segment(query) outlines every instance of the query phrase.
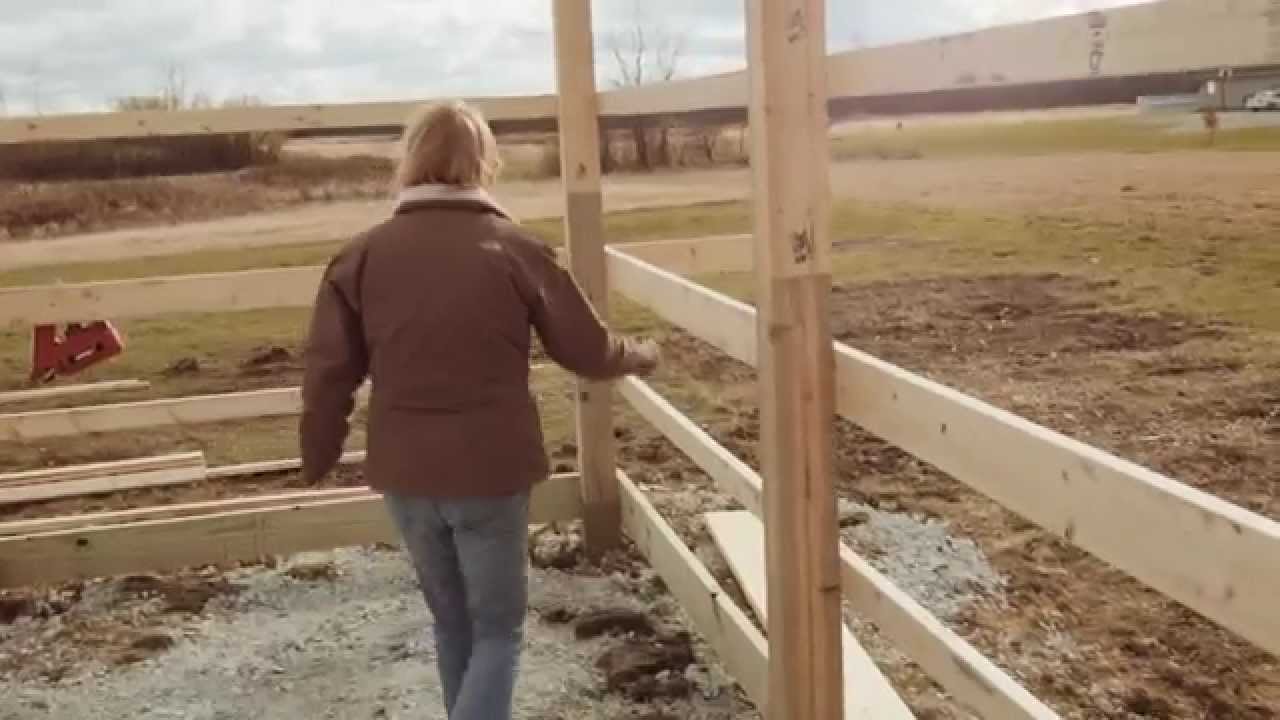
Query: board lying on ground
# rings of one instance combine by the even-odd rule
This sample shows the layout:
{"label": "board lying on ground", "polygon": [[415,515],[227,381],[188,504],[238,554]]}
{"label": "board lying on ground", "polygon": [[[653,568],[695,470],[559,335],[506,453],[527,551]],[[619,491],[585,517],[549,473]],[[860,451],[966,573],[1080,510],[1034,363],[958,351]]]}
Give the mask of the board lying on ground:
{"label": "board lying on ground", "polygon": [[[183,313],[233,312],[277,308],[310,308],[314,302],[324,267],[309,266],[178,276],[166,276],[22,287],[0,288],[0,327],[24,328],[41,323],[74,322],[103,317],[119,320]],[[677,273],[712,273],[750,270],[751,250],[747,236],[733,235],[702,238],[653,241],[633,244],[631,254]]]}
{"label": "board lying on ground", "polygon": [[635,483],[619,470],[618,475],[624,532],[634,543],[663,581],[693,624],[694,628],[715,651],[722,663],[757,705],[763,707],[767,701],[768,649],[763,636],[673,529],[661,516]]}
{"label": "board lying on ground", "polygon": [[[837,408],[840,415],[944,471],[1014,511],[1271,652],[1280,654],[1280,613],[1275,612],[1275,598],[1280,595],[1280,523],[1082,443],[836,342]],[[612,288],[744,363],[756,365],[756,316],[754,308],[609,248]]]}
{"label": "board lying on ground", "polygon": [[[172,517],[0,538],[0,587],[12,587],[139,572],[165,572],[184,568],[257,561],[266,557],[347,546],[398,543],[398,537],[379,496],[370,493],[348,497],[343,491],[319,491],[307,502],[218,512],[216,504],[208,506],[211,512],[185,517]],[[562,522],[580,517],[581,507],[577,475],[558,475],[536,487],[530,505],[530,523]],[[231,508],[245,500],[226,501]]]}
{"label": "board lying on ground", "polygon": [[[762,622],[767,618],[766,577],[763,525],[753,514],[744,512],[710,513],[704,515],[708,530],[739,582],[752,609]],[[910,719],[915,717],[852,633],[846,628],[842,628],[844,695],[844,720],[879,720]]]}
{"label": "board lying on ground", "polygon": [[369,489],[360,487],[304,491],[271,495],[241,497],[219,500],[139,508],[107,512],[80,514],[24,520],[16,520],[0,523],[0,538],[132,523],[144,521],[189,517],[263,508],[294,507],[326,500],[348,499],[373,496]]}
{"label": "board lying on ground", "polygon": [[[185,426],[242,419],[290,416],[302,412],[300,388],[281,388],[235,393],[162,399],[146,401],[0,415],[0,441],[25,442],[43,439],[167,426]],[[368,396],[367,384],[360,394],[361,403]]]}
{"label": "board lying on ground", "polygon": [[206,478],[206,466],[203,453],[193,452],[115,462],[75,466],[0,475],[0,506],[45,501],[54,499],[116,492],[143,488],[162,487],[195,482]]}
{"label": "board lying on ground", "polygon": [[[842,590],[850,606],[862,619],[875,624],[882,634],[908,656],[963,705],[980,716],[1016,720],[1057,720],[1059,716],[924,608],[844,544],[840,549]],[[756,516],[761,516],[762,481],[759,475],[696,425],[642,381],[632,378],[620,383],[621,393],[634,409],[707,473],[721,488]]]}
{"label": "board lying on ground", "polygon": [[13,391],[0,393],[0,405],[13,404],[67,397],[81,395],[142,390],[148,389],[151,385],[143,380],[128,380],[110,381],[87,384],[44,387]]}

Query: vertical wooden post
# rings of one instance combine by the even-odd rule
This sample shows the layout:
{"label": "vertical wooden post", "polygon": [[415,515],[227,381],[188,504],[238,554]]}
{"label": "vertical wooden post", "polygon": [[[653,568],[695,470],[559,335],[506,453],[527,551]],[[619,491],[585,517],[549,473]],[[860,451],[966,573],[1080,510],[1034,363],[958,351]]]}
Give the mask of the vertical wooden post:
{"label": "vertical wooden post", "polygon": [[[590,0],[553,0],[559,113],[558,118],[562,176],[565,193],[565,230],[571,271],[602,317],[607,317],[608,296],[604,250],[598,109],[595,76]],[[584,516],[588,552],[597,556],[621,543],[621,516],[618,484],[616,479],[611,410],[612,387],[609,383],[579,382],[576,403],[576,425],[585,509]]]}
{"label": "vertical wooden post", "polygon": [[828,313],[830,283],[830,211],[825,29],[825,0],[748,0],[751,160],[753,178],[762,456],[768,585],[769,692],[765,716],[771,720],[831,720],[843,716],[840,594],[836,505],[833,482],[834,360]]}

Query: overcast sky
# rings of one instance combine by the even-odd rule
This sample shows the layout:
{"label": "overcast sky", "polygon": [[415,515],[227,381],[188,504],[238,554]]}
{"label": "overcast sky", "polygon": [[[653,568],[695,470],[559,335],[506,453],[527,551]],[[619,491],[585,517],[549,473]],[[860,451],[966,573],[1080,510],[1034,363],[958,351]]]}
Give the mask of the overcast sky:
{"label": "overcast sky", "polygon": [[[171,66],[182,69],[188,90],[219,99],[250,94],[272,103],[407,99],[452,95],[528,94],[551,91],[553,80],[549,0],[0,0],[0,88],[9,114],[72,112],[103,109],[113,97],[156,93]],[[829,0],[830,50],[837,51],[1141,1],[1137,0]],[[740,68],[744,57],[743,0],[594,0],[597,36],[640,24],[683,37],[684,52],[679,75],[690,76]],[[602,84],[614,76],[602,52],[598,58]]]}

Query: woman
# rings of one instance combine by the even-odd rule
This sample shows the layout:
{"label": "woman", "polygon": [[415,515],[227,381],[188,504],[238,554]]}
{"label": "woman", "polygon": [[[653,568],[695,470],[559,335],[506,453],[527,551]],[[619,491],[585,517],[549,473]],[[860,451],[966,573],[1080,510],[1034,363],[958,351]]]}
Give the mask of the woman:
{"label": "woman", "polygon": [[300,430],[305,481],[317,483],[333,469],[348,431],[355,391],[368,375],[373,384],[368,423],[366,478],[384,497],[410,554],[435,623],[439,669],[450,720],[509,719],[526,609],[527,514],[531,487],[549,475],[537,408],[528,387],[531,328],[553,360],[578,376],[601,380],[651,371],[657,363],[656,346],[612,336],[550,248],[520,228],[487,192],[499,170],[498,146],[483,117],[460,102],[426,107],[407,125],[397,180],[399,194],[393,216],[355,239],[333,259],[324,276],[314,310],[307,351]]}

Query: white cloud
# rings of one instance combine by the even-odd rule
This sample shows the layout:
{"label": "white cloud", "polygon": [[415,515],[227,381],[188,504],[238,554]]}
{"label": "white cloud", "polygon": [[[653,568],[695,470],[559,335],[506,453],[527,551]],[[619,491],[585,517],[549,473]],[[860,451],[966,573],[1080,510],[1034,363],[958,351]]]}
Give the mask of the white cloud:
{"label": "white cloud", "polygon": [[[548,92],[554,83],[549,3],[544,0],[183,0],[0,0],[0,88],[10,113],[80,111],[104,108],[113,97],[156,92],[170,66],[182,67],[189,89],[218,98],[252,94],[274,103],[399,99],[446,95],[485,95]],[[831,49],[884,43],[1138,1],[1132,0],[869,0],[828,0]],[[686,50],[681,75],[705,74],[741,66],[743,55],[743,0],[596,0],[594,5],[599,38],[640,21],[684,36]],[[597,57],[603,80],[613,74],[603,46]]]}

